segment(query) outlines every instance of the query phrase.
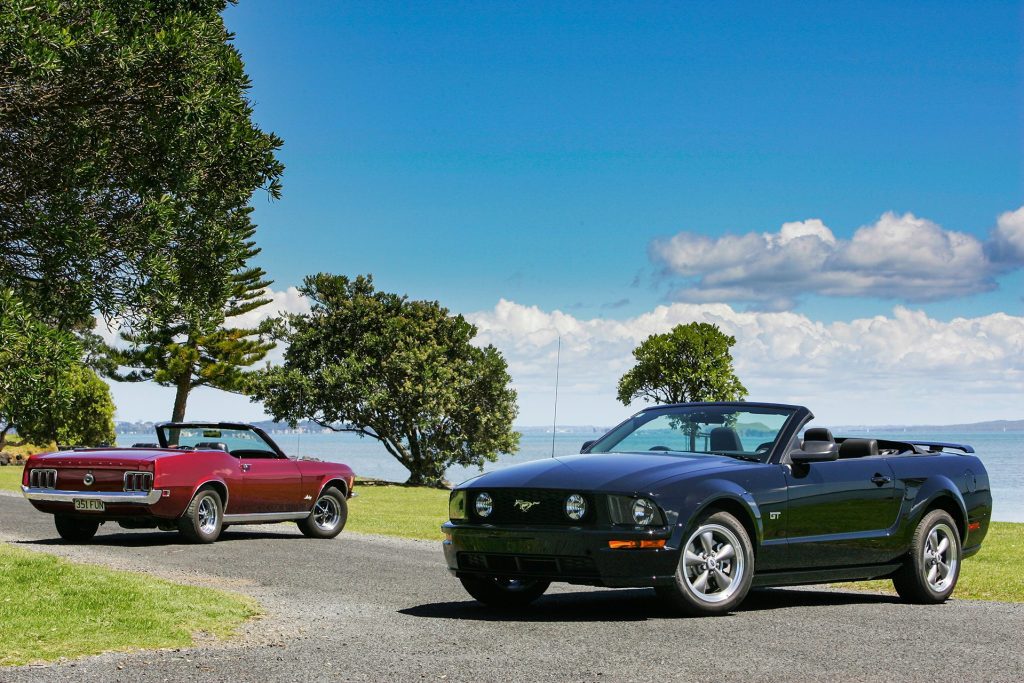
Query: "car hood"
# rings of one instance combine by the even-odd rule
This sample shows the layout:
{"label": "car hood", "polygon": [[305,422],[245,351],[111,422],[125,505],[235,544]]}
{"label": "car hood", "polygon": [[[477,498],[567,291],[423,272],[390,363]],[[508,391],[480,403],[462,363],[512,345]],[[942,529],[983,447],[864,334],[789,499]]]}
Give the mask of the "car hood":
{"label": "car hood", "polygon": [[637,492],[647,491],[658,481],[691,473],[743,464],[739,461],[721,456],[676,454],[671,455],[628,453],[605,453],[601,454],[564,456],[537,460],[512,466],[481,475],[463,483],[457,488],[530,488],[575,489],[591,491]]}

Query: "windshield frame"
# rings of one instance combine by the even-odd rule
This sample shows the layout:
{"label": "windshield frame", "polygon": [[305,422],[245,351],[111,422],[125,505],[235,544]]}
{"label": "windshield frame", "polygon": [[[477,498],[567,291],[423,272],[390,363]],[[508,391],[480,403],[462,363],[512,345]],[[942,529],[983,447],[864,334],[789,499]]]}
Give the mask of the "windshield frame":
{"label": "windshield frame", "polygon": [[[176,428],[187,429],[213,429],[247,431],[254,433],[280,458],[288,459],[288,457],[265,431],[253,425],[244,423],[208,422],[167,422],[157,424],[155,427],[157,438],[161,448],[169,448],[173,449],[182,447],[169,445],[167,437],[167,430]],[[186,448],[191,450],[191,446]]]}
{"label": "windshield frame", "polygon": [[[794,437],[804,425],[814,417],[810,410],[802,406],[785,404],[742,402],[701,402],[659,405],[646,408],[634,414],[611,429],[580,452],[584,454],[602,455],[635,451],[617,451],[613,447],[606,451],[595,451],[601,444],[606,442],[621,429],[627,427],[639,417],[655,414],[651,419],[645,420],[644,424],[663,414],[679,414],[711,408],[733,408],[741,412],[790,413],[776,435],[773,446],[757,461],[763,463],[778,463]],[[679,453],[695,453],[694,451],[657,451],[650,454]],[[730,456],[699,451],[694,454],[722,457]],[[616,445],[633,433],[635,428],[618,440]],[[636,451],[643,454],[647,451]]]}

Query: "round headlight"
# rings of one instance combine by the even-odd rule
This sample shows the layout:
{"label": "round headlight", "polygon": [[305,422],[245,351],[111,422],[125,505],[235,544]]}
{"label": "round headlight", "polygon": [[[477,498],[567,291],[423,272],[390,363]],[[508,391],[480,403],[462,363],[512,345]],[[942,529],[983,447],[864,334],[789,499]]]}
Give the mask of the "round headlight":
{"label": "round headlight", "polygon": [[587,507],[586,499],[581,494],[572,494],[566,498],[565,507],[565,514],[572,520],[578,521],[586,515]]}
{"label": "round headlight", "polygon": [[632,512],[633,521],[638,525],[649,525],[653,520],[655,515],[656,509],[654,505],[650,500],[644,498],[640,498],[633,501]]}
{"label": "round headlight", "polygon": [[482,492],[476,496],[475,503],[475,512],[481,517],[486,517],[490,516],[493,510],[493,501],[491,496],[487,492]]}

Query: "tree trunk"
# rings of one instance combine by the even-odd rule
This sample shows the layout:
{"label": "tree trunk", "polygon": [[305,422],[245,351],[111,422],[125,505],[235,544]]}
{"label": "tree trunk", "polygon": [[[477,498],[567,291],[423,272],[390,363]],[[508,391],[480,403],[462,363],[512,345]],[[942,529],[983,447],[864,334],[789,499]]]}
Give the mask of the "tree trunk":
{"label": "tree trunk", "polygon": [[14,424],[7,424],[0,432],[0,450],[1,452],[6,445],[8,432],[14,428]]}
{"label": "tree trunk", "polygon": [[188,396],[192,387],[190,375],[179,380],[176,386],[176,392],[171,421],[173,422],[180,422],[184,421]]}

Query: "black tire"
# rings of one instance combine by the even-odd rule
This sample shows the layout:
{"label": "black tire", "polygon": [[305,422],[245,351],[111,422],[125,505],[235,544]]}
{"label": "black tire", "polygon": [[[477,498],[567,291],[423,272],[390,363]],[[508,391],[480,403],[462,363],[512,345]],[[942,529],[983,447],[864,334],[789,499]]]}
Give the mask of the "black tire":
{"label": "black tire", "polygon": [[195,495],[185,512],[178,520],[178,529],[182,536],[191,543],[211,543],[217,540],[222,530],[223,522],[223,505],[219,495],[214,489],[202,489]]}
{"label": "black tire", "polygon": [[656,593],[681,613],[691,616],[709,616],[726,614],[740,605],[749,591],[754,572],[754,557],[753,548],[744,526],[732,515],[726,512],[716,512],[700,517],[684,537],[683,547],[672,585],[656,586]]}
{"label": "black tire", "polygon": [[478,601],[488,606],[506,609],[526,606],[534,601],[544,593],[550,585],[550,581],[523,579],[524,580],[495,577],[461,577],[460,581],[467,592]]}
{"label": "black tire", "polygon": [[298,527],[304,536],[311,538],[327,539],[336,537],[343,529],[347,521],[348,510],[346,498],[340,490],[334,487],[324,489],[314,504],[309,516],[297,522]]}
{"label": "black tire", "polygon": [[957,525],[950,514],[943,510],[933,510],[924,516],[914,532],[909,555],[903,565],[892,577],[895,589],[904,601],[920,604],[935,604],[944,602],[952,593],[957,583],[962,562],[962,548]]}
{"label": "black tire", "polygon": [[66,541],[76,543],[83,543],[92,539],[96,534],[100,524],[98,520],[83,519],[64,515],[55,515],[54,520],[57,531],[60,537]]}

